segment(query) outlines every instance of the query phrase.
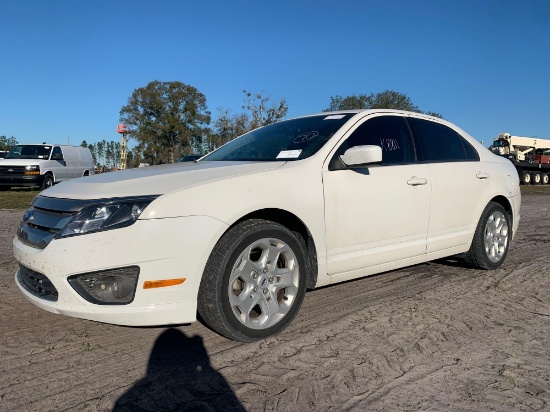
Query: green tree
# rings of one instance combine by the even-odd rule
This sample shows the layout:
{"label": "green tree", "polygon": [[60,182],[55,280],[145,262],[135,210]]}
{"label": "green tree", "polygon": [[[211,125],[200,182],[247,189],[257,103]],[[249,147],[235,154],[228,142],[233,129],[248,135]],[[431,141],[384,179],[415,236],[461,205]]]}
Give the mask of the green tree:
{"label": "green tree", "polygon": [[113,142],[111,141],[109,142],[105,142],[105,164],[109,166],[111,169],[113,166]]}
{"label": "green tree", "polygon": [[416,105],[412,101],[407,95],[402,93],[391,90],[386,90],[379,93],[372,93],[368,95],[364,94],[354,94],[350,96],[331,96],[331,101],[329,107],[324,111],[350,110],[355,109],[391,109],[400,110],[423,113],[442,118],[441,114],[433,112],[424,112]]}
{"label": "green tree", "polygon": [[9,150],[14,146],[18,144],[18,142],[16,138],[12,136],[8,139],[5,135],[1,135],[3,136],[0,136],[0,150],[4,151],[8,151]]}
{"label": "green tree", "polygon": [[214,123],[214,131],[209,136],[205,145],[205,152],[209,152],[217,148],[243,134],[251,130],[249,115],[245,113],[232,114],[230,109],[221,109],[220,107],[218,117]]}
{"label": "green tree", "polygon": [[136,167],[135,165],[134,152],[131,150],[127,150],[126,163],[126,168],[132,168]]}
{"label": "green tree", "polygon": [[104,157],[105,149],[105,140],[96,143],[95,148],[96,146],[96,153],[98,165],[106,166],[105,165]]}
{"label": "green tree", "polygon": [[278,121],[286,115],[288,111],[288,105],[283,97],[279,102],[270,102],[271,97],[262,95],[263,92],[253,93],[243,90],[245,96],[245,103],[242,107],[248,114],[249,118],[249,122],[247,126],[249,130],[268,125]]}
{"label": "green tree", "polygon": [[177,156],[186,149],[190,149],[191,142],[198,136],[205,136],[208,132],[207,126],[210,122],[210,113],[207,109],[206,97],[195,88],[178,81],[169,82],[153,81],[144,87],[135,89],[125,106],[120,111],[120,121],[130,126],[131,131],[128,136],[136,139],[143,151],[147,151],[154,155],[154,162],[174,162]]}
{"label": "green tree", "polygon": [[90,151],[91,152],[94,164],[97,164],[97,153],[96,148],[93,144],[89,144],[88,147],[88,148]]}
{"label": "green tree", "polygon": [[262,92],[253,93],[243,90],[245,96],[242,108],[244,112],[233,114],[230,109],[218,109],[219,113],[218,117],[214,123],[214,130],[208,137],[204,145],[205,152],[211,151],[224,144],[247,132],[255,129],[281,120],[288,113],[288,106],[286,99],[282,98],[277,102],[272,102],[270,96],[264,96]]}

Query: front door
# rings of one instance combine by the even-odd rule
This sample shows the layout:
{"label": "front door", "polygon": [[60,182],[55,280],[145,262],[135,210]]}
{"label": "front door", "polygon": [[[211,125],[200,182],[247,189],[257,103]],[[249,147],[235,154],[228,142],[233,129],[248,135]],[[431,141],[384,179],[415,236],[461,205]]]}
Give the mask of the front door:
{"label": "front door", "polygon": [[51,158],[50,158],[54,175],[55,175],[55,180],[56,182],[60,181],[65,180],[71,177],[68,172],[66,164],[61,148],[56,145],[52,150]]}
{"label": "front door", "polygon": [[[327,170],[322,174],[325,196],[325,212],[328,274],[333,275],[342,275],[350,278],[354,277],[352,272],[371,267],[424,254],[426,250],[426,241],[430,210],[431,183],[427,165],[416,163],[416,153],[407,124],[402,117],[385,115],[370,118],[357,127],[336,151]],[[382,164],[350,169],[338,168],[338,157],[351,147],[360,145],[377,145],[382,147],[383,153]]]}

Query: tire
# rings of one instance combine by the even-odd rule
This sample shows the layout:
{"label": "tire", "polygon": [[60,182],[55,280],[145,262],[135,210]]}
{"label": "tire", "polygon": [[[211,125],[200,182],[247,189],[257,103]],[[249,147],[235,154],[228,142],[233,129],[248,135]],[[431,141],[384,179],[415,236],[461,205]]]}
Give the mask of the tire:
{"label": "tire", "polygon": [[220,240],[212,252],[204,271],[198,295],[198,311],[203,321],[216,332],[230,339],[243,342],[251,342],[277,334],[289,325],[297,313],[303,301],[306,288],[306,248],[304,240],[300,235],[277,223],[259,219],[251,219],[240,223],[229,230]]}
{"label": "tire", "polygon": [[470,249],[466,254],[466,261],[475,268],[491,270],[496,269],[502,265],[507,255],[512,232],[511,225],[511,218],[505,210],[500,204],[493,202],[489,202],[482,214],[475,232]]}
{"label": "tire", "polygon": [[527,185],[531,184],[532,179],[531,174],[527,171],[522,171],[521,174],[521,183],[525,185]]}
{"label": "tire", "polygon": [[532,184],[537,184],[537,185],[542,183],[541,174],[540,172],[533,172],[532,175]]}
{"label": "tire", "polygon": [[547,173],[543,173],[541,177],[541,183],[545,185],[548,184],[549,184],[550,179],[550,175]]}
{"label": "tire", "polygon": [[42,185],[42,190],[44,190],[54,185],[54,180],[52,175],[48,174],[44,176],[44,179]]}

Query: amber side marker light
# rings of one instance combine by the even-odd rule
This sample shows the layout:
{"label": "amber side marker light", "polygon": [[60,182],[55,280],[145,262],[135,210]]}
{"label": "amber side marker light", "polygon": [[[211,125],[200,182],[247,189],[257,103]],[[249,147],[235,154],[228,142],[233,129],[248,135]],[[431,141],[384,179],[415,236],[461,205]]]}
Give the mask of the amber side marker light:
{"label": "amber side marker light", "polygon": [[153,281],[145,281],[142,288],[147,289],[163,287],[178,285],[183,283],[186,279],[187,278],[178,278],[174,279],[159,280]]}

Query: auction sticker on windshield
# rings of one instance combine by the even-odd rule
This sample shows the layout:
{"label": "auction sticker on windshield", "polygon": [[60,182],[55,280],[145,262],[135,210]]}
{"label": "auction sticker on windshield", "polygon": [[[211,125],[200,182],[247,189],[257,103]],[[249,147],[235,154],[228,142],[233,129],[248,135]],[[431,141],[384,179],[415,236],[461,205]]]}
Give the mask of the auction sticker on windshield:
{"label": "auction sticker on windshield", "polygon": [[278,154],[276,158],[279,159],[283,159],[298,158],[300,155],[302,151],[303,150],[285,150],[287,151],[282,151]]}

